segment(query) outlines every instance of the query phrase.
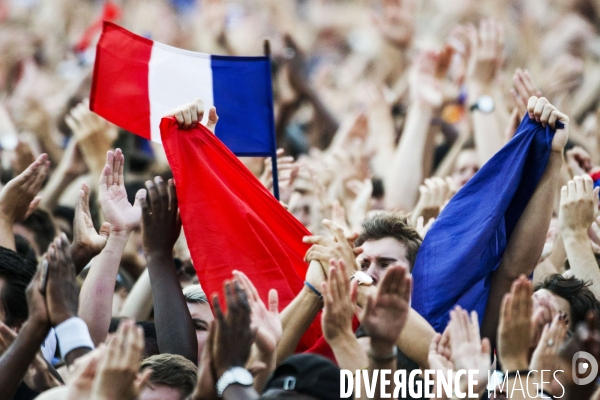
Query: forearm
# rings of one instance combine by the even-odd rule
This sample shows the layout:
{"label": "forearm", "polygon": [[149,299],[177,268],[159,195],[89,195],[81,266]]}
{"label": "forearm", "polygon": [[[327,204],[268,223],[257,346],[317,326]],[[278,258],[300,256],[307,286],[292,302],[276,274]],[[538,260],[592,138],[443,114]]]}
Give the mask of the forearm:
{"label": "forearm", "polygon": [[522,274],[529,275],[538,263],[546,238],[553,210],[553,199],[556,191],[558,176],[562,163],[562,153],[556,152],[551,152],[549,157],[547,166],[535,191],[516,225],[508,243],[498,270],[509,279],[514,280]]}
{"label": "forearm", "polygon": [[321,100],[316,91],[311,89],[308,98],[314,109],[315,115],[314,121],[318,128],[319,137],[314,139],[312,143],[321,149],[327,148],[331,142],[339,127],[339,123],[337,120]]}
{"label": "forearm", "polygon": [[421,369],[426,369],[429,367],[428,358],[429,346],[436,332],[430,324],[420,315],[414,309],[410,308],[406,324],[401,333],[397,342],[398,348],[409,358],[417,363]]}
{"label": "forearm", "polygon": [[0,246],[11,250],[16,252],[16,246],[14,237],[13,230],[14,223],[7,218],[0,216]]}
{"label": "forearm", "polygon": [[104,341],[107,337],[112,311],[112,303],[116,279],[118,272],[122,255],[130,234],[123,233],[119,234],[111,232],[109,238],[105,247],[99,255],[94,259],[80,292],[79,315],[86,323],[89,329],[90,335],[93,341],[96,346]]}
{"label": "forearm", "polygon": [[147,252],[147,263],[154,301],[154,314],[157,336],[158,346],[161,353],[178,354],[197,364],[198,345],[194,325],[185,300],[176,272],[176,268],[171,254],[164,252]]}
{"label": "forearm", "polygon": [[489,338],[492,344],[495,345],[501,303],[504,295],[509,292],[513,281],[523,274],[529,276],[533,271],[539,260],[547,234],[553,208],[553,198],[556,188],[559,173],[562,163],[562,153],[551,151],[546,169],[533,195],[516,225],[505,251],[499,266],[492,274],[489,296],[482,326],[482,335]]}
{"label": "forearm", "polygon": [[312,323],[323,306],[322,300],[306,287],[303,288],[293,301],[281,312],[280,316],[282,324],[282,336],[277,347],[277,364],[279,364],[293,353],[303,335]]}
{"label": "forearm", "polygon": [[571,269],[575,277],[586,282],[593,282],[589,289],[595,294],[596,298],[600,298],[600,271],[591,246],[590,240],[586,231],[579,231],[563,230],[563,235],[565,248]]}
{"label": "forearm", "polygon": [[380,375],[376,382],[373,399],[381,399],[386,397],[381,396],[382,392],[382,378],[381,373],[385,370],[392,372],[386,379],[387,380],[387,384],[382,393],[392,394],[394,390],[393,377],[397,367],[397,361],[396,357],[383,360],[394,351],[394,346],[390,344],[379,343],[372,340],[369,352],[369,356],[368,377],[373,377],[374,371],[379,370]]}
{"label": "forearm", "polygon": [[412,210],[415,204],[419,187],[423,180],[423,171],[424,153],[431,117],[433,112],[430,106],[415,104],[410,108],[405,127],[397,150],[394,156],[391,167],[385,177],[384,183],[386,188],[385,205],[387,209],[395,209]]}
{"label": "forearm", "polygon": [[4,354],[0,358],[0,392],[4,397],[3,398],[11,399],[18,388],[30,365],[33,361],[48,332],[48,326],[31,321],[27,321],[13,343]]}
{"label": "forearm", "polygon": [[146,321],[150,316],[153,305],[152,290],[148,268],[146,268],[133,287],[126,299],[120,312],[120,317],[132,319],[136,321]]}
{"label": "forearm", "polygon": [[276,351],[269,353],[261,352],[257,347],[255,343],[251,350],[251,354],[248,362],[247,363],[247,369],[249,369],[257,363],[264,363],[266,367],[265,369],[254,376],[254,383],[253,385],[257,392],[261,392],[265,386],[269,378],[272,373],[276,368],[277,362],[277,358]]}
{"label": "forearm", "polygon": [[[477,154],[481,165],[485,164],[493,155],[503,147],[505,141],[503,133],[504,125],[499,123],[498,108],[497,104],[493,111],[489,113],[485,113],[475,110],[472,114],[473,129],[476,146]],[[469,84],[469,97],[473,103],[479,97],[483,95],[493,95],[493,88],[475,83]]]}
{"label": "forearm", "polygon": [[340,335],[340,337],[332,341],[328,342],[332,349],[335,356],[335,358],[340,369],[347,369],[352,371],[365,369],[369,364],[369,360],[365,352],[352,332],[348,332]]}

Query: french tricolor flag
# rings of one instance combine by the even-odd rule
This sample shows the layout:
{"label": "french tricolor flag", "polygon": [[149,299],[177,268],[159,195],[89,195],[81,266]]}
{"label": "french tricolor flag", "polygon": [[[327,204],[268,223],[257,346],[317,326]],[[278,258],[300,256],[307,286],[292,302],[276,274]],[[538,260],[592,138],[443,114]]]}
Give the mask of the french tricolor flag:
{"label": "french tricolor flag", "polygon": [[166,112],[200,97],[204,102],[205,110],[214,105],[219,115],[219,120],[215,134],[236,156],[273,156],[276,151],[274,128],[270,59],[266,56],[256,57],[238,57],[210,55],[179,49],[146,39],[109,22],[104,22],[102,34],[97,49],[90,102],[90,109],[111,122],[126,130],[156,142],[161,142],[160,121]]}

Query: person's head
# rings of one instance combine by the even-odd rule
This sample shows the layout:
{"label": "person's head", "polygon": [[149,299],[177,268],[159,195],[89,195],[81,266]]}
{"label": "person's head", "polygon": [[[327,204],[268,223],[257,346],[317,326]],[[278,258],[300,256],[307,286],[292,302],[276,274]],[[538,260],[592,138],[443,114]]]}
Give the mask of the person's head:
{"label": "person's head", "polygon": [[573,277],[566,278],[560,274],[554,274],[547,277],[543,282],[536,284],[534,288],[532,321],[536,327],[541,328],[547,323],[551,322],[555,315],[560,314],[565,315],[568,326],[572,329],[580,322],[584,321],[587,314],[590,310],[600,311],[600,304],[589,288],[590,283],[584,281]]}
{"label": "person's head", "polygon": [[50,214],[42,209],[38,208],[33,211],[31,215],[22,222],[15,225],[14,228],[14,233],[23,236],[31,245],[34,249],[38,257],[44,254],[54,239],[57,233],[55,225]]}
{"label": "person's head", "polygon": [[477,173],[481,166],[481,164],[475,148],[474,142],[465,145],[458,155],[455,164],[452,176],[458,188],[461,188]]}
{"label": "person's head", "polygon": [[198,359],[200,359],[203,350],[208,336],[208,331],[210,324],[214,319],[212,311],[206,295],[200,286],[201,285],[191,285],[182,290],[187,303],[187,305],[195,327],[198,344]]}
{"label": "person's head", "polygon": [[193,392],[197,379],[197,368],[194,363],[179,355],[169,354],[159,354],[143,360],[140,367],[140,372],[148,368],[152,370],[149,380],[149,384],[140,392],[139,400],[162,400],[166,399],[175,400],[184,400]]}
{"label": "person's head", "polygon": [[422,240],[415,228],[411,225],[406,214],[399,212],[381,212],[366,219],[362,225],[362,231],[356,242],[356,246],[360,246],[364,251],[356,258],[362,270],[372,277],[376,283],[380,280],[388,267],[400,265],[412,271]]}
{"label": "person's head", "polygon": [[322,400],[339,399],[340,393],[340,369],[328,359],[318,355],[305,353],[291,356],[278,366],[269,379],[260,398],[267,400],[281,399],[306,400]]}
{"label": "person's head", "polygon": [[35,274],[36,270],[35,264],[29,263],[22,258],[17,253],[5,248],[0,247],[0,320],[13,329],[18,329],[28,319],[28,311],[26,293],[26,289]]}

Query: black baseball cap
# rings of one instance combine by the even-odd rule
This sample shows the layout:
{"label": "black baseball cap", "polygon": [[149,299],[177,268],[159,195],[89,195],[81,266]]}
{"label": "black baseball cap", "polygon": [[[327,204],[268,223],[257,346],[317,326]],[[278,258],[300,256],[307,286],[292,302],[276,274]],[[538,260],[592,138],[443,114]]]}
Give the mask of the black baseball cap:
{"label": "black baseball cap", "polygon": [[263,391],[263,395],[272,390],[281,391],[287,391],[310,396],[320,400],[340,400],[340,370],[333,362],[326,358],[315,354],[305,353],[291,356],[278,366],[267,383]]}

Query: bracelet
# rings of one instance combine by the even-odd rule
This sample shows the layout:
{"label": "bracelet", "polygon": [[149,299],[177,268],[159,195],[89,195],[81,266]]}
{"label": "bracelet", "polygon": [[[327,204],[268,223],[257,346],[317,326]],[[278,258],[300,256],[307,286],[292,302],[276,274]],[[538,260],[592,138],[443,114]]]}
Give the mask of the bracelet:
{"label": "bracelet", "polygon": [[321,299],[323,298],[323,296],[321,292],[317,290],[314,286],[307,281],[304,282],[304,283],[306,287],[307,287],[313,292]]}
{"label": "bracelet", "polygon": [[72,317],[63,322],[55,327],[55,330],[61,355],[63,359],[73,350],[83,347],[93,349],[95,348],[89,333],[87,325],[81,318],[76,317]]}
{"label": "bracelet", "polygon": [[397,347],[395,346],[394,345],[392,352],[388,354],[383,356],[379,356],[373,353],[371,349],[369,349],[368,353],[368,357],[372,359],[377,362],[388,362],[395,359],[397,357],[398,351]]}
{"label": "bracelet", "polygon": [[525,370],[517,370],[508,372],[506,376],[506,379],[510,379],[515,378],[517,374],[520,376],[529,374],[530,372],[531,371],[527,369]]}

